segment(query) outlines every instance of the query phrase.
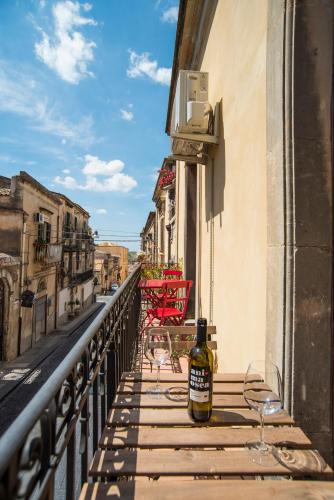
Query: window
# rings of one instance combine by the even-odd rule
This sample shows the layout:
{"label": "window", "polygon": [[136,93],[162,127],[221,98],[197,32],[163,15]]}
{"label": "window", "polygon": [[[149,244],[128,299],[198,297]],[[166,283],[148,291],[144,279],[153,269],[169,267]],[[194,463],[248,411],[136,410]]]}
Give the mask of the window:
{"label": "window", "polygon": [[70,226],[71,220],[71,214],[68,212],[66,212],[65,217],[65,226]]}
{"label": "window", "polygon": [[43,223],[39,223],[38,225],[37,232],[37,240],[40,242],[50,243],[51,239],[51,224],[47,222]]}
{"label": "window", "polygon": [[45,239],[46,243],[50,243],[51,239],[51,224],[47,222],[45,224]]}

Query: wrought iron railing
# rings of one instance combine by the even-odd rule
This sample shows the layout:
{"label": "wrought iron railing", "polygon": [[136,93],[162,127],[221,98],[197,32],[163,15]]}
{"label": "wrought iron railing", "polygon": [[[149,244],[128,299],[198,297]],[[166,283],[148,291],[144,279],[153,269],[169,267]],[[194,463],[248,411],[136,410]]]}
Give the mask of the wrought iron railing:
{"label": "wrought iron railing", "polygon": [[79,284],[84,282],[94,277],[94,273],[93,269],[90,269],[80,273],[75,273],[72,278],[72,284],[77,283]]}
{"label": "wrought iron railing", "polygon": [[[53,373],[33,397],[21,413],[0,438],[0,499],[13,499],[44,498],[53,499],[57,469],[64,464],[66,457],[66,490],[61,498],[72,500],[76,495],[75,488],[87,480],[89,459],[98,447],[98,440],[105,423],[122,372],[130,369],[136,353],[137,336],[140,307],[140,294],[137,286],[141,267],[137,267],[93,321]],[[75,478],[78,472],[80,476],[79,485]]]}

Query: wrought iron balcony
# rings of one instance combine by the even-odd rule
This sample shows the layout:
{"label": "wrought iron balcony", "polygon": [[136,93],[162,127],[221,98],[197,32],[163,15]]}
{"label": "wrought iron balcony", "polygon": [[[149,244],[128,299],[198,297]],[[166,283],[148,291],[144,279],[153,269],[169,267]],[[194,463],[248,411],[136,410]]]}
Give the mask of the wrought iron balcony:
{"label": "wrought iron balcony", "polygon": [[[77,497],[76,485],[80,487],[88,478],[88,465],[93,453],[97,450],[99,435],[105,424],[122,372],[130,369],[137,350],[138,327],[140,308],[140,294],[137,286],[141,269],[137,267],[110,300],[79,339],[67,352],[52,374],[30,400],[17,419],[10,423],[0,438],[0,497],[5,499],[24,498],[53,498],[56,473],[63,465],[62,460],[66,459],[66,493],[63,498],[71,500]],[[77,436],[80,440],[79,459],[76,443]],[[76,481],[76,474],[80,473],[80,482]]]}
{"label": "wrought iron balcony", "polygon": [[62,245],[58,244],[54,244],[42,242],[37,240],[34,244],[35,252],[34,258],[35,262],[46,264],[55,264],[61,262],[62,254]]}
{"label": "wrought iron balcony", "polygon": [[72,278],[72,284],[77,283],[79,284],[84,282],[94,277],[94,273],[93,269],[90,269],[83,272],[74,274]]}

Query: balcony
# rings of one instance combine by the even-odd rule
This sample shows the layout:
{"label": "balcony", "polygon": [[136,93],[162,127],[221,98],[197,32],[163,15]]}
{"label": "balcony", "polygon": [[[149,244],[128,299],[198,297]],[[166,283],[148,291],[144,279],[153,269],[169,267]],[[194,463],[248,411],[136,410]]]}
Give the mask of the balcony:
{"label": "balcony", "polygon": [[74,274],[72,278],[72,280],[71,284],[80,284],[85,282],[94,277],[94,273],[93,269],[90,269],[83,272]]}
{"label": "balcony", "polygon": [[[243,396],[244,374],[234,373],[214,374],[213,417],[205,426],[193,425],[187,414],[187,374],[185,369],[174,369],[177,362],[172,356],[164,368],[160,382],[163,390],[161,398],[150,398],[145,391],[156,380],[143,356],[138,333],[141,299],[139,291],[140,267],[136,268],[79,339],[68,351],[53,373],[39,391],[35,393],[14,424],[10,421],[0,439],[0,484],[1,498],[52,499],[59,481],[58,471],[62,472],[66,491],[56,492],[59,499],[73,500],[78,497],[82,486],[80,500],[119,498],[132,500],[181,497],[185,500],[197,497],[199,492],[208,498],[240,498],[248,494],[249,498],[269,498],[273,495],[282,498],[306,497],[333,498],[334,483],[311,481],[285,481],[286,477],[303,479],[313,477],[327,479],[332,478],[332,470],[312,447],[311,442],[286,411],[265,417],[265,431],[278,446],[300,458],[300,462],[275,463],[269,467],[254,463],[248,455],[244,441],[258,437],[260,416],[248,408]],[[186,347],[193,345],[194,327],[178,327],[168,326],[173,346]],[[263,388],[263,381],[257,374],[251,381]],[[247,476],[248,481],[241,480],[227,481],[231,477]],[[208,331],[209,336],[217,334],[215,327],[209,326]],[[272,476],[265,481],[259,481],[259,476]],[[175,476],[185,476],[186,480],[175,480]],[[210,340],[211,348],[217,343]],[[199,479],[200,475],[212,480]],[[195,476],[197,481],[188,480]]]}
{"label": "balcony", "polygon": [[[25,498],[53,498],[54,483],[57,469],[65,468],[65,493],[60,498],[71,500],[78,497],[82,483],[88,479],[88,465],[92,457],[92,452],[97,449],[99,437],[104,426],[122,373],[130,369],[137,353],[137,336],[140,308],[140,295],[137,286],[139,278],[138,266],[98,315],[77,342],[69,348],[65,357],[39,391],[35,393],[16,421],[9,422],[0,440],[0,497],[4,499]],[[77,439],[81,446],[77,449]],[[81,476],[76,480],[78,472]]]}
{"label": "balcony", "polygon": [[42,264],[55,264],[61,262],[62,254],[62,245],[58,244],[52,244],[39,241],[35,241],[34,245],[35,253],[34,258],[35,262]]}

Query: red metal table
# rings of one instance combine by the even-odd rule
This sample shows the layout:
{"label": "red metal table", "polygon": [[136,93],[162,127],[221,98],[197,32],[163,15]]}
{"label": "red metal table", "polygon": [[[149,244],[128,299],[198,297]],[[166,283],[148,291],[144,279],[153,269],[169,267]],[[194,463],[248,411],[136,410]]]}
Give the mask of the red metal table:
{"label": "red metal table", "polygon": [[147,300],[151,303],[153,307],[159,307],[160,299],[158,293],[161,289],[166,280],[158,279],[149,279],[147,280],[143,279],[145,280],[140,280],[138,284],[138,288],[140,288],[145,295],[145,300]]}

